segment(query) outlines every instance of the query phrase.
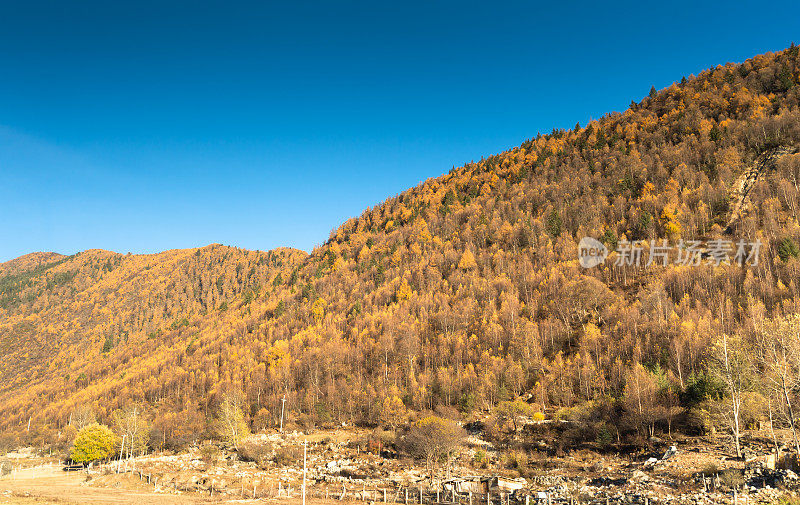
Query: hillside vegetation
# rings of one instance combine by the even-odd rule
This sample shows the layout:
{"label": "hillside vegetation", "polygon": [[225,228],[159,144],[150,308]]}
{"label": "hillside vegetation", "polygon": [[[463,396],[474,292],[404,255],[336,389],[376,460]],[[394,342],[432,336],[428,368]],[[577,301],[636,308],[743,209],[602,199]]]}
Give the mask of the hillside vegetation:
{"label": "hillside vegetation", "polygon": [[[159,445],[176,445],[210,432],[209,421],[226,393],[242,393],[250,429],[276,426],[284,394],[291,419],[305,423],[394,423],[407,412],[437,411],[466,417],[520,396],[546,415],[593,420],[597,433],[635,433],[672,428],[673,418],[687,429],[704,430],[714,415],[704,402],[726,394],[709,369],[715,343],[723,334],[755,342],[773,320],[798,312],[800,132],[800,57],[796,47],[713,68],[650,94],[623,112],[528,140],[517,148],[455,169],[392,198],[343,224],[309,255],[290,250],[252,252],[217,246],[140,257],[91,250],[71,257],[41,255],[0,265],[0,347],[5,355],[0,372],[0,426],[11,436],[43,444],[67,425],[77,408],[88,405],[102,420],[130,403],[144,404]],[[613,251],[623,240],[725,240],[763,243],[757,265],[615,266],[614,253],[603,265],[587,270],[578,265],[577,244],[584,235],[599,238]],[[759,389],[755,404],[770,395]],[[635,384],[639,402],[630,402]]]}

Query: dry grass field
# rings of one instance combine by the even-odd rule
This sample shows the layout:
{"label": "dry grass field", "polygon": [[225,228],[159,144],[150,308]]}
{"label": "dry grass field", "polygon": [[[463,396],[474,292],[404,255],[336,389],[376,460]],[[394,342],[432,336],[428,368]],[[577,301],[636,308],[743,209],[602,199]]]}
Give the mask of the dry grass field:
{"label": "dry grass field", "polygon": [[[8,475],[0,479],[0,505],[76,505],[80,504],[99,505],[178,505],[224,503],[262,503],[269,501],[291,505],[301,502],[300,498],[264,500],[201,497],[195,494],[172,494],[153,492],[151,487],[138,485],[138,481],[119,479],[112,486],[88,486],[82,473],[66,473],[56,468],[38,468],[21,470],[13,477]],[[307,500],[308,505],[333,505],[334,500],[314,500]],[[339,505],[343,503],[338,500],[334,502]]]}

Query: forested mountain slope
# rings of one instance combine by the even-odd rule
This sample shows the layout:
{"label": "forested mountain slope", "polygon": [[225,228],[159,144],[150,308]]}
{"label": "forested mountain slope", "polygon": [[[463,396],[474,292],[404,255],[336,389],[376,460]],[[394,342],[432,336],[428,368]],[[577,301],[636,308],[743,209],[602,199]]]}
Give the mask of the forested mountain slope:
{"label": "forested mountain slope", "polygon": [[[53,268],[35,267],[28,280],[3,281],[0,339],[5,353],[0,400],[0,426],[28,437],[47,438],[65,424],[76,405],[90,403],[101,418],[127,402],[145,402],[164,443],[201,432],[222,391],[242,391],[246,396],[253,428],[272,425],[281,411],[279,398],[286,394],[288,409],[310,421],[378,422],[385,399],[398,396],[409,409],[457,408],[466,414],[523,393],[547,413],[622,394],[626,379],[640,364],[660,372],[684,392],[703,371],[704,352],[714,335],[753,332],[762,319],[798,311],[798,177],[800,173],[800,57],[795,46],[784,51],[710,69],[651,94],[626,110],[566,131],[537,136],[514,149],[455,169],[392,198],[344,224],[308,256],[290,251],[259,253],[216,247],[139,258],[92,251],[68,258],[51,257]],[[616,266],[614,253],[600,266],[586,270],[578,264],[577,244],[584,235],[599,238],[613,251],[625,240],[742,240],[763,243],[757,265]],[[24,429],[30,418],[33,434]]]}
{"label": "forested mountain slope", "polygon": [[258,295],[261,287],[279,273],[287,273],[307,256],[301,250],[281,249],[264,253],[214,245],[198,249],[175,250],[151,255],[125,255],[99,250],[86,251],[69,257],[45,253],[25,256],[0,265],[0,344],[4,357],[0,367],[0,394],[14,412],[22,390],[32,390],[47,385],[32,408],[38,409],[60,395],[68,396],[85,388],[91,391],[112,369],[123,377],[130,372],[125,367],[128,362],[149,358],[156,363],[170,352],[171,337],[182,334],[183,328],[208,318],[209,312],[219,324],[229,303],[245,303]]}

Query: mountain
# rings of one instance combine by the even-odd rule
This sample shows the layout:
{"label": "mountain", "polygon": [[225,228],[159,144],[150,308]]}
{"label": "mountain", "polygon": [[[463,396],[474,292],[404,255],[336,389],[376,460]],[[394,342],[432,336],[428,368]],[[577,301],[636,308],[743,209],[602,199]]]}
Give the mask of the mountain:
{"label": "mountain", "polygon": [[262,252],[215,245],[197,249],[174,250],[152,255],[124,255],[102,250],[88,250],[70,257],[45,252],[27,255],[0,265],[0,347],[5,358],[0,365],[0,397],[10,411],[18,411],[21,390],[38,399],[28,408],[41,410],[41,401],[52,402],[58,395],[89,394],[100,380],[109,380],[108,372],[124,370],[128,363],[165,358],[172,352],[172,340],[183,334],[184,328],[195,325],[227,323],[226,308],[228,304],[245,303],[258,296],[260,288],[277,275],[287,275],[308,256],[302,251],[287,249]]}
{"label": "mountain", "polygon": [[[70,257],[37,254],[0,265],[0,344],[6,356],[0,371],[0,426],[7,434],[45,443],[67,424],[74,409],[88,404],[102,420],[124,405],[137,401],[148,406],[156,439],[167,445],[200,435],[225,391],[245,394],[249,421],[254,429],[276,424],[284,394],[292,418],[305,423],[380,422],[387,398],[399,397],[408,409],[472,412],[520,395],[549,415],[589,407],[600,399],[623,395],[626,378],[640,364],[663,375],[685,394],[705,371],[704,355],[714,335],[754,332],[759,321],[798,311],[800,130],[800,55],[792,48],[709,69],[651,94],[621,113],[612,113],[586,125],[536,136],[511,150],[462,166],[391,198],[343,224],[309,255],[287,249],[263,253],[217,246],[145,256],[89,251]],[[666,239],[671,244],[700,240],[699,265],[671,264],[616,265],[627,243]],[[597,237],[612,253],[594,269],[581,267],[577,247],[583,237]],[[739,242],[762,245],[745,265],[708,262],[723,244],[733,260]]]}

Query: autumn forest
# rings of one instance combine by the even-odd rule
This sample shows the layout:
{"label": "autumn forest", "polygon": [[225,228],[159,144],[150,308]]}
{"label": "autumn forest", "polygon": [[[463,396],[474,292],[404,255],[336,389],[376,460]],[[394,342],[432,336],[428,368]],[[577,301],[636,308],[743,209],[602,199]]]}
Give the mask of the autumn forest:
{"label": "autumn forest", "polygon": [[[674,430],[692,433],[738,430],[772,416],[780,426],[793,429],[800,400],[800,233],[800,49],[792,48],[712,68],[651,93],[622,112],[532,138],[511,150],[467,164],[392,197],[344,223],[310,253],[287,248],[263,252],[218,245],[140,256],[91,249],[71,256],[37,252],[0,264],[0,427],[3,445],[68,446],[86,413],[105,424],[135,404],[148,422],[151,449],[176,449],[215,436],[214,421],[225,402],[237,397],[249,431],[277,427],[284,396],[287,425],[321,427],[348,424],[397,427],[426,414],[467,421],[485,413],[513,423],[512,407],[550,419],[582,420],[587,428],[574,436],[597,440],[634,440]],[[664,240],[672,244],[693,240],[762,243],[757,263],[711,262],[630,265],[616,261],[620,245]],[[587,269],[578,263],[578,242],[594,236],[612,252],[603,264]]]}

